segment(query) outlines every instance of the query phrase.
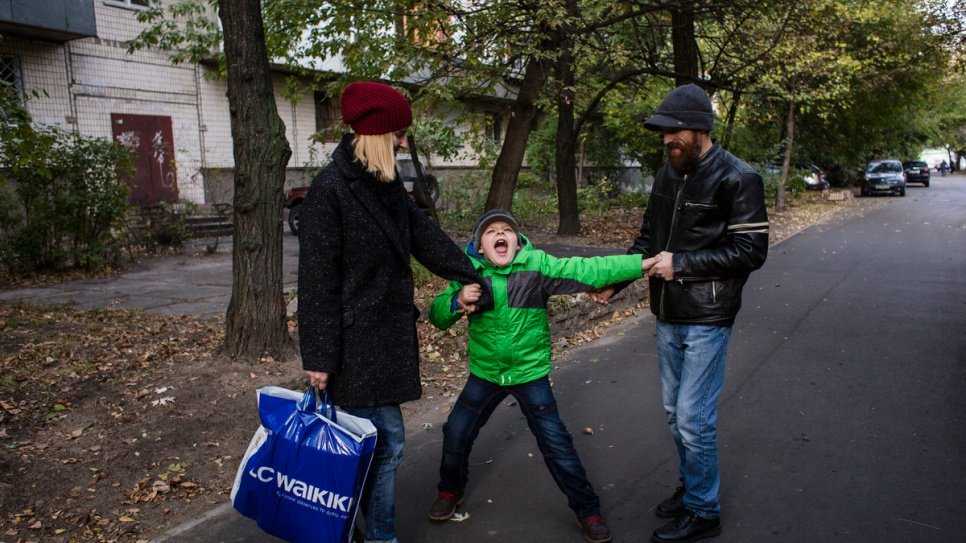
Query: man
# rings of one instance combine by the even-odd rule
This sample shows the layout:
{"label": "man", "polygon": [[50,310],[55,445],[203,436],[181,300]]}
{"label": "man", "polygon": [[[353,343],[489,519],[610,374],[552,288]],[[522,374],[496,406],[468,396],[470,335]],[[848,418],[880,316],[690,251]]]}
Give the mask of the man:
{"label": "man", "polygon": [[[667,152],[667,163],[657,173],[639,235],[628,252],[659,259],[648,272],[651,310],[656,317],[656,339],[663,398],[669,427],[678,452],[680,488],[656,507],[657,516],[674,519],[651,534],[656,543],[693,541],[717,535],[721,532],[716,430],[717,402],[723,386],[725,360],[733,323],[740,307],[742,289],[750,273],[763,265],[767,254],[769,228],[761,176],[710,138],[714,115],[708,95],[694,83],[671,90],[644,127],[661,133]],[[623,284],[590,295],[604,304]]]}

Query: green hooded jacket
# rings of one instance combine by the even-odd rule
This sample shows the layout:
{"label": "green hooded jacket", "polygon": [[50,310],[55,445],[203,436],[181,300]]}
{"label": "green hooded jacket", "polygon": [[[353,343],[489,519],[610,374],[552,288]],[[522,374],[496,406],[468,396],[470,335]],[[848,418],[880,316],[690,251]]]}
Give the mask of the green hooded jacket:
{"label": "green hooded jacket", "polygon": [[[471,242],[465,251],[482,277],[492,288],[494,309],[469,315],[469,369],[475,376],[504,386],[522,384],[544,377],[551,372],[551,339],[547,313],[548,296],[559,294],[574,294],[642,277],[642,255],[620,255],[601,257],[580,257],[556,258],[532,247],[528,240],[520,233],[522,245],[512,262],[503,268],[497,268],[476,251]],[[463,317],[454,299],[463,285],[453,281],[431,304],[429,319],[437,328],[447,329]]]}

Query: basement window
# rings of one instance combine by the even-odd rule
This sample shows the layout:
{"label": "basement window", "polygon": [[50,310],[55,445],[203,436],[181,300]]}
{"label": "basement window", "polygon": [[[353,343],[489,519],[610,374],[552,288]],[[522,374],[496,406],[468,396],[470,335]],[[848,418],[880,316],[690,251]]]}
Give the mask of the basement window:
{"label": "basement window", "polygon": [[21,70],[21,66],[19,57],[10,55],[0,55],[0,81],[12,87],[22,98],[24,91],[23,79]]}
{"label": "basement window", "polygon": [[149,8],[154,0],[104,0],[104,4],[119,7],[124,7],[130,9],[140,9]]}

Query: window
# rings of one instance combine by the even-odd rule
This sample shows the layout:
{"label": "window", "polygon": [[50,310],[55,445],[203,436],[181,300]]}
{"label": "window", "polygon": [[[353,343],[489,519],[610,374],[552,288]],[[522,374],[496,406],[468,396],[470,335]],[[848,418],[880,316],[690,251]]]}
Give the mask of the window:
{"label": "window", "polygon": [[19,95],[23,96],[24,87],[19,58],[15,56],[7,55],[0,55],[0,81],[11,86]]}
{"label": "window", "polygon": [[336,103],[323,92],[315,91],[314,96],[316,127],[316,132],[322,141],[339,141],[341,137],[341,114],[337,103]]}
{"label": "window", "polygon": [[134,9],[149,8],[153,0],[104,0],[104,4]]}

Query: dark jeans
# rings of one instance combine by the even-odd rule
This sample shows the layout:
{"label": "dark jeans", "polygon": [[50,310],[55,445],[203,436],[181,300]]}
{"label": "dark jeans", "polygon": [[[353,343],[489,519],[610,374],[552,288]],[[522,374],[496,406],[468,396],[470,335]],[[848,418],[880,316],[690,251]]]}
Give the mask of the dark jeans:
{"label": "dark jeans", "polygon": [[444,438],[438,490],[462,494],[468,481],[468,462],[473,443],[495,409],[508,395],[512,395],[520,406],[551,474],[558,487],[566,494],[569,506],[579,518],[600,514],[599,500],[587,478],[585,471],[574,447],[572,437],[561,420],[549,381],[547,377],[519,385],[503,386],[470,375],[443,429]]}

